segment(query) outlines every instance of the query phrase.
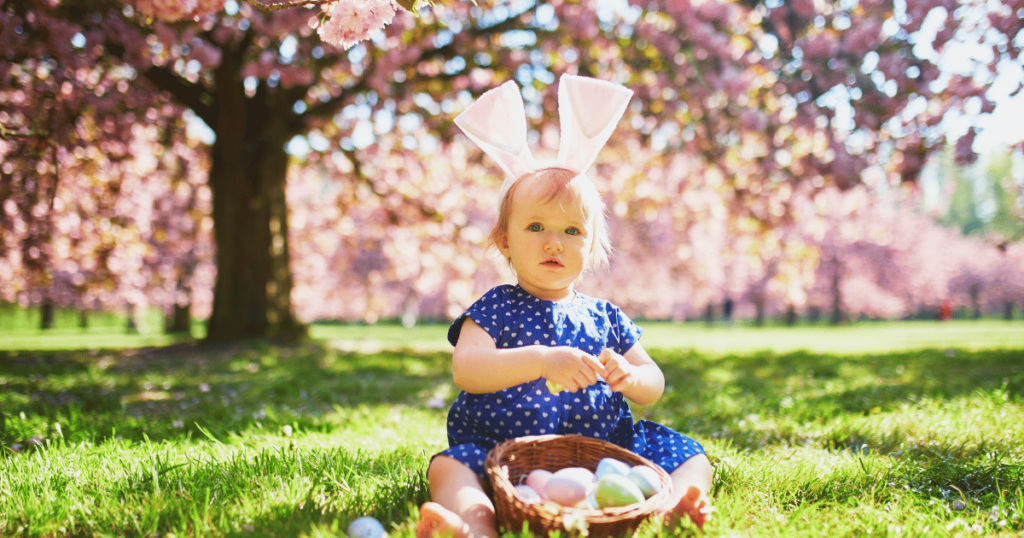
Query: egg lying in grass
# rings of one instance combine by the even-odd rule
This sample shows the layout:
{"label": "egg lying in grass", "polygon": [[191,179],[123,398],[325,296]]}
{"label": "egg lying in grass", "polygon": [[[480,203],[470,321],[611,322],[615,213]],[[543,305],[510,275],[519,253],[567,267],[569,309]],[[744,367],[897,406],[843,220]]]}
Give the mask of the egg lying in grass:
{"label": "egg lying in grass", "polygon": [[346,533],[349,538],[386,538],[387,534],[382,524],[374,518],[369,516],[363,516],[351,522],[348,527]]}

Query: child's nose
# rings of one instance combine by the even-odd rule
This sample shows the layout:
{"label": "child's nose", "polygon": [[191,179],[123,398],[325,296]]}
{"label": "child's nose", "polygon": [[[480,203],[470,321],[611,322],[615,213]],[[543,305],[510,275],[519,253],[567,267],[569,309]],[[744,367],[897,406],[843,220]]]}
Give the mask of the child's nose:
{"label": "child's nose", "polygon": [[545,251],[552,254],[559,253],[563,250],[560,242],[555,238],[551,237],[545,242],[544,247]]}

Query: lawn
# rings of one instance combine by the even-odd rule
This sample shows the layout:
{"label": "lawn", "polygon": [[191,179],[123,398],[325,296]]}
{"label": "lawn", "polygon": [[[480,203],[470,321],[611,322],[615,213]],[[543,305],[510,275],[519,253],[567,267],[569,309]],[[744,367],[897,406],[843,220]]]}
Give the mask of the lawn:
{"label": "lawn", "polygon": [[[352,518],[369,514],[383,521],[393,537],[411,538],[418,505],[428,498],[423,471],[431,454],[445,447],[445,409],[454,397],[443,327],[397,327],[315,326],[311,343],[289,347],[260,343],[214,347],[185,342],[159,348],[135,348],[76,350],[72,334],[59,346],[46,346],[23,330],[16,340],[0,336],[0,536],[340,536]],[[707,536],[1023,536],[1024,528],[1024,328],[1020,323],[984,322],[861,324],[835,329],[818,327],[757,329],[649,324],[643,340],[665,371],[669,390],[656,405],[634,409],[637,416],[663,423],[702,441],[716,467],[715,518],[705,527]],[[665,534],[647,525],[640,536]],[[81,339],[80,347],[99,347]]]}

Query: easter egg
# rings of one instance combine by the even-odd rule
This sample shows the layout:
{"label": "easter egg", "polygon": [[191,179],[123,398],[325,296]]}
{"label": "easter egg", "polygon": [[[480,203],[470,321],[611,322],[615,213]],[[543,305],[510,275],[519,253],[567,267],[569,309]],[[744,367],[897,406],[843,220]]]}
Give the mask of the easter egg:
{"label": "easter egg", "polygon": [[588,488],[596,482],[597,478],[594,472],[589,469],[582,467],[567,467],[556,471],[553,473],[552,478],[558,477],[563,478],[567,478],[578,481],[583,484]]}
{"label": "easter egg", "polygon": [[589,483],[583,482],[571,476],[553,476],[547,483],[545,487],[544,495],[546,499],[568,507],[576,506],[581,501],[585,499],[589,487]]}
{"label": "easter egg", "polygon": [[544,493],[547,482],[549,481],[553,474],[549,471],[542,469],[535,469],[528,474],[525,481],[525,485],[529,486],[542,497],[544,497]]}
{"label": "easter egg", "polygon": [[552,395],[556,394],[562,391],[565,387],[559,384],[549,380],[547,380],[546,385],[549,391]]}
{"label": "easter egg", "polygon": [[605,476],[599,480],[594,490],[594,496],[599,508],[618,507],[625,506],[643,501],[645,498],[643,493],[638,486],[624,476],[615,474]]}
{"label": "easter egg", "polygon": [[628,475],[631,467],[627,464],[614,458],[607,457],[600,460],[597,465],[595,475],[599,479],[610,474],[616,474],[624,476]]}
{"label": "easter egg", "polygon": [[518,497],[526,504],[533,504],[542,500],[539,494],[535,489],[528,485],[516,485],[514,489],[515,489]]}
{"label": "easter egg", "polygon": [[638,465],[631,468],[627,476],[630,481],[637,485],[645,497],[649,497],[659,492],[662,488],[662,484],[659,476],[655,470],[648,466],[644,465]]}
{"label": "easter egg", "polygon": [[387,534],[382,524],[374,518],[369,516],[363,516],[351,522],[348,527],[346,533],[349,538],[386,538]]}
{"label": "easter egg", "polygon": [[587,495],[587,496],[584,502],[586,506],[584,507],[591,509],[598,509],[599,507],[595,497],[595,488],[591,488]]}

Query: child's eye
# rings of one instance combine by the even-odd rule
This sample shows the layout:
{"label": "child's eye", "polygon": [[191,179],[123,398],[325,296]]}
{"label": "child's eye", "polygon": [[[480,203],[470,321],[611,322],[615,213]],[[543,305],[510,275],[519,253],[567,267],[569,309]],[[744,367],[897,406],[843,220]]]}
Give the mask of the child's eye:
{"label": "child's eye", "polygon": [[571,228],[566,229],[565,233],[569,235],[578,235],[582,232],[577,228],[573,227],[569,227]]}
{"label": "child's eye", "polygon": [[530,231],[537,232],[542,231],[542,227],[539,223],[535,223],[528,226],[528,230]]}

